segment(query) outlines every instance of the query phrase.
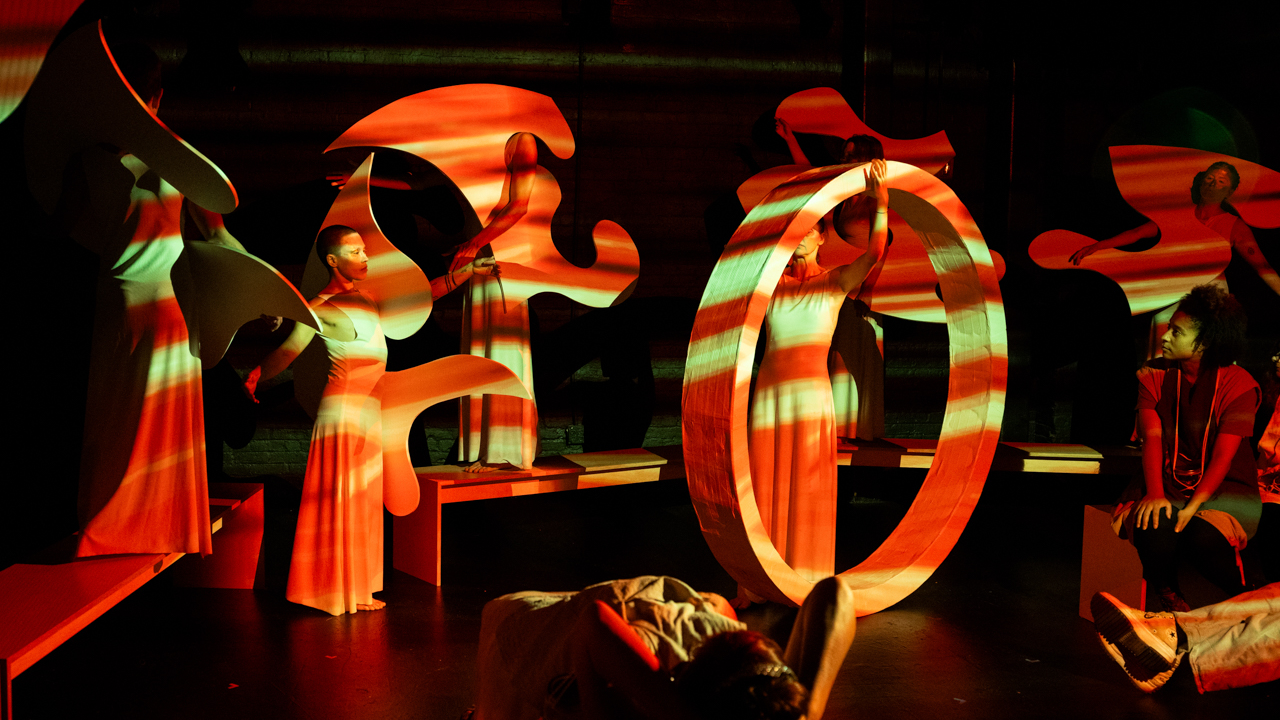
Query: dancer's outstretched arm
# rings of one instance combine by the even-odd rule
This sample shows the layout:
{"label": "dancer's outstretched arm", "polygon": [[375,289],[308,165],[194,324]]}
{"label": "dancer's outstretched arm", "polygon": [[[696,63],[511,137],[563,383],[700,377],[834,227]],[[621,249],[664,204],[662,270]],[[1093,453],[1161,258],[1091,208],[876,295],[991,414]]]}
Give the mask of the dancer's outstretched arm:
{"label": "dancer's outstretched arm", "polygon": [[507,164],[508,169],[506,181],[507,196],[495,211],[488,223],[478,234],[466,242],[456,253],[450,265],[450,272],[455,271],[474,260],[478,252],[485,246],[500,236],[522,219],[527,212],[535,181],[537,168],[537,146],[535,136],[529,133],[518,133],[509,140]]}

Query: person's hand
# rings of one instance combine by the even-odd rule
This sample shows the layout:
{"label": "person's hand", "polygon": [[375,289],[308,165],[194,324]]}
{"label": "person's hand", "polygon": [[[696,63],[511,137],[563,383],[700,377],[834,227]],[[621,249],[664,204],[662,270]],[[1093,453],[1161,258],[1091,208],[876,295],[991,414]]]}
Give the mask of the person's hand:
{"label": "person's hand", "polygon": [[477,275],[487,275],[496,277],[500,276],[500,267],[494,257],[481,257],[475,259],[472,263],[472,272]]}
{"label": "person's hand", "polygon": [[277,330],[281,327],[283,319],[281,316],[274,316],[265,314],[261,314],[259,320],[266,328],[267,332],[273,332]]}
{"label": "person's hand", "polygon": [[878,204],[884,204],[887,208],[888,200],[888,190],[885,180],[887,173],[887,162],[882,159],[871,160],[870,165],[864,169],[864,179],[866,187],[865,194],[876,198]]}
{"label": "person's hand", "polygon": [[255,395],[256,387],[259,381],[261,374],[261,367],[259,366],[253,369],[246,378],[242,387],[247,397],[257,405],[259,402]]}
{"label": "person's hand", "polygon": [[1154,497],[1149,495],[1143,497],[1133,509],[1136,514],[1135,525],[1141,529],[1147,529],[1149,524],[1153,529],[1158,527],[1160,513],[1163,509],[1167,518],[1173,518],[1172,504],[1164,496]]}
{"label": "person's hand", "polygon": [[775,129],[778,135],[782,137],[785,140],[789,140],[794,138],[794,134],[789,125],[783,118],[775,118]]}
{"label": "person's hand", "polygon": [[1083,259],[1093,254],[1098,251],[1097,242],[1086,246],[1075,252],[1070,258],[1070,262],[1074,265],[1079,265]]}
{"label": "person's hand", "polygon": [[1176,521],[1175,532],[1181,532],[1186,526],[1190,519],[1194,518],[1199,509],[1199,504],[1193,501],[1189,501],[1185,507],[1178,511]]}

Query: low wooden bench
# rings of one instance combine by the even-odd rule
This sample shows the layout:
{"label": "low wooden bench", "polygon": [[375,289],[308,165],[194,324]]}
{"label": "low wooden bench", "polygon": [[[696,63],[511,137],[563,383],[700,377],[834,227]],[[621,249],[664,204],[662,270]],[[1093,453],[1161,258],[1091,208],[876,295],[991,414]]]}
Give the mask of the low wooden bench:
{"label": "low wooden bench", "polygon": [[[1087,474],[1126,474],[1141,472],[1141,449],[1125,446],[1103,446],[1095,447],[1073,444],[1019,443],[1001,442],[997,448],[991,467],[993,471]],[[841,438],[837,446],[837,464],[868,467],[929,468],[938,444],[937,440],[915,439],[880,439],[871,441],[851,440]]]}
{"label": "low wooden bench", "polygon": [[481,474],[466,473],[460,466],[439,466],[416,469],[421,489],[419,509],[408,515],[394,519],[393,567],[436,585],[441,585],[442,505],[452,503],[650,482],[685,476],[681,446],[659,448],[622,450],[565,455],[538,459],[531,470],[499,471]]}
{"label": "low wooden bench", "polygon": [[[76,539],[74,534],[37,555],[31,562],[16,564],[0,572],[0,655],[4,660],[0,685],[0,719],[12,719],[12,680],[162,571],[181,559],[184,553],[114,555],[74,558]],[[263,485],[255,483],[211,483],[210,511],[215,553],[205,558],[194,557],[174,568],[178,582],[192,586],[250,588],[262,582],[264,568],[260,551],[263,531]]]}

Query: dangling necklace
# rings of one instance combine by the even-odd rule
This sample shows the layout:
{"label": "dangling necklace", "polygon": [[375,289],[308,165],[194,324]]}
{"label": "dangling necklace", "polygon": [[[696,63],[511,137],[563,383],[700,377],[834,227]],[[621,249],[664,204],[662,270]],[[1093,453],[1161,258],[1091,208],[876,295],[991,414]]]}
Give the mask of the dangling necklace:
{"label": "dangling necklace", "polygon": [[1221,376],[1220,368],[1215,368],[1215,378],[1214,389],[1207,421],[1203,433],[1201,457],[1199,470],[1188,476],[1193,478],[1193,482],[1184,482],[1176,470],[1178,458],[1181,454],[1179,441],[1180,423],[1180,399],[1182,372],[1179,366],[1175,397],[1175,415],[1174,422],[1175,428],[1174,443],[1171,472],[1175,482],[1185,490],[1193,491],[1202,477],[1206,460],[1209,431],[1212,423]]}

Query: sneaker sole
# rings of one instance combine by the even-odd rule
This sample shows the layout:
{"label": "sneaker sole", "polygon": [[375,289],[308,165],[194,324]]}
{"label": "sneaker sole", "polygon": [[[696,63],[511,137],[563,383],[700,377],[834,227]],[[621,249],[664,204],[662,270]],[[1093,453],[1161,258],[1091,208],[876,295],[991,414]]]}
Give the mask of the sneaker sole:
{"label": "sneaker sole", "polygon": [[1178,658],[1176,651],[1167,648],[1160,639],[1146,628],[1134,623],[1124,611],[1123,606],[1110,594],[1103,592],[1095,595],[1090,602],[1097,632],[1106,642],[1123,647],[1142,667],[1153,675],[1172,670],[1176,666]]}

